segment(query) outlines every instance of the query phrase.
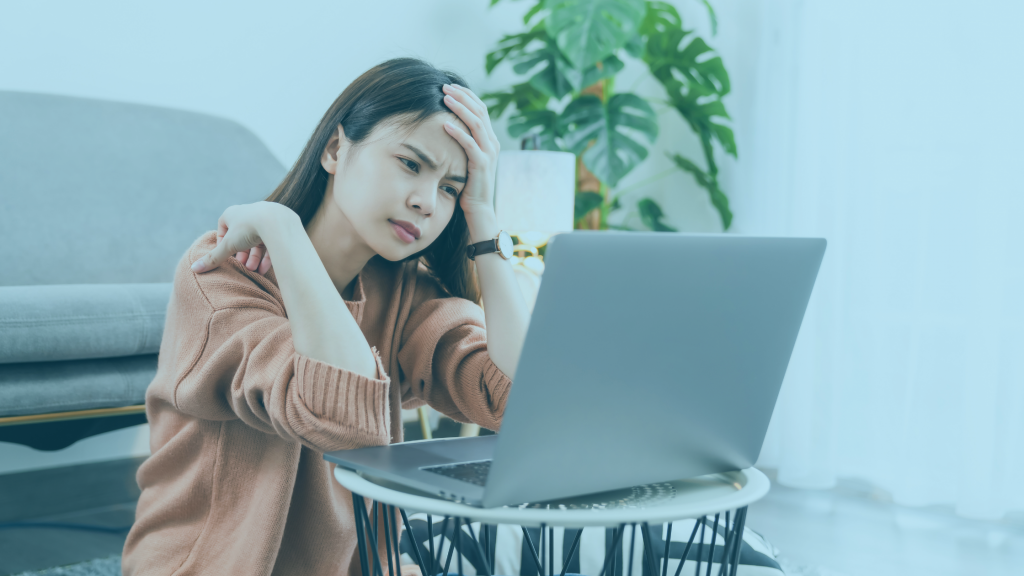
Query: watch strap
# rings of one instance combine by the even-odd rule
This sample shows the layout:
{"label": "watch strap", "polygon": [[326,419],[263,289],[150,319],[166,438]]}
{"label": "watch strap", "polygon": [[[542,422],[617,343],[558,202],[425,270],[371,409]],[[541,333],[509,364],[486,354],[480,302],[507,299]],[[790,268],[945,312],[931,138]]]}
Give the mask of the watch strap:
{"label": "watch strap", "polygon": [[497,238],[493,238],[476,243],[467,246],[467,255],[470,260],[475,260],[475,255],[481,255],[499,251],[498,240]]}

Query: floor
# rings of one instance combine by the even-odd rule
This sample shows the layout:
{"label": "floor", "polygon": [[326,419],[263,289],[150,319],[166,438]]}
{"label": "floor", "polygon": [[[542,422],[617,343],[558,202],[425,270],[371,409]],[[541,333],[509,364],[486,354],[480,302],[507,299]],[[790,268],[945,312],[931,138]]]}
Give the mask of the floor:
{"label": "floor", "polygon": [[747,525],[762,534],[778,548],[790,563],[816,566],[822,575],[861,576],[925,575],[930,576],[1024,576],[1024,514],[1015,514],[1000,522],[969,520],[955,516],[950,509],[938,507],[916,509],[893,505],[884,494],[853,482],[842,482],[836,489],[820,491],[790,489],[773,482],[771,490],[765,498],[750,507]]}
{"label": "floor", "polygon": [[[829,491],[811,491],[791,489],[774,483],[767,497],[751,506],[747,526],[762,534],[781,551],[786,564],[797,573],[825,576],[888,576],[892,575],[969,576],[980,574],[1000,576],[1024,576],[1024,513],[996,523],[962,519],[943,508],[910,509],[892,504],[880,492],[848,481]],[[0,576],[62,565],[121,553],[125,535],[45,528],[0,529]],[[80,511],[21,520],[78,523],[113,527],[128,526],[134,518],[134,501]]]}
{"label": "floor", "polygon": [[[33,571],[85,561],[121,553],[127,532],[116,534],[88,531],[45,528],[0,529],[0,575],[17,574],[24,571]],[[119,527],[130,526],[134,519],[135,502],[119,504],[65,514],[28,519],[23,522],[53,522],[94,525],[106,527]]]}

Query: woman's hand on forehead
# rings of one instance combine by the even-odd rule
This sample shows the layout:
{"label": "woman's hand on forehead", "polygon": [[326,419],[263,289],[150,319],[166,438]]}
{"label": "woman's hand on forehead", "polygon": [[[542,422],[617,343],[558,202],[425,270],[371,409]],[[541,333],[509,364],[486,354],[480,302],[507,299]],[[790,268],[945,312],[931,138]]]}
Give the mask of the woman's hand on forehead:
{"label": "woman's hand on forehead", "polygon": [[464,212],[470,217],[474,214],[484,210],[493,213],[493,185],[500,145],[493,129],[486,106],[480,98],[469,89],[458,85],[447,84],[442,87],[446,95],[444,99],[445,103],[470,130],[470,135],[453,121],[445,121],[444,128],[466,151],[468,162],[468,179],[459,200]]}

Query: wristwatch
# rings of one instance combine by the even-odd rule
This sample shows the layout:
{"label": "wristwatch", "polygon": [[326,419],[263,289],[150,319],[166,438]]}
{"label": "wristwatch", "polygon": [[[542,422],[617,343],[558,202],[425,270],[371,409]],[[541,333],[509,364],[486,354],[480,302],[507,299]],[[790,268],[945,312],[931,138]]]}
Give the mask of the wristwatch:
{"label": "wristwatch", "polygon": [[511,258],[513,254],[513,243],[510,235],[504,231],[499,231],[497,237],[467,246],[467,255],[471,260],[475,260],[475,256],[495,252],[499,254],[503,259],[507,260]]}

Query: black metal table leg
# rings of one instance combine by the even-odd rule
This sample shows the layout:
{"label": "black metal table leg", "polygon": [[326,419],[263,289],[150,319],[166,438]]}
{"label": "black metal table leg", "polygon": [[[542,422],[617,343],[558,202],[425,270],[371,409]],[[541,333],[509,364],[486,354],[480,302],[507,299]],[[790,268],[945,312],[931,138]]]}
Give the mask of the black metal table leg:
{"label": "black metal table leg", "polygon": [[625,524],[620,524],[615,530],[611,547],[606,556],[601,572],[599,576],[604,576],[611,566],[612,575],[614,572],[614,565],[617,552],[624,530]]}
{"label": "black metal table leg", "polygon": [[354,517],[356,521],[357,544],[360,560],[361,575],[368,576],[369,568],[368,559],[366,553],[366,540],[364,536],[360,511],[360,506],[362,498],[353,493],[352,496]]}
{"label": "black metal table leg", "polygon": [[[415,533],[404,509],[377,501],[367,504],[365,499],[353,492],[352,499],[360,567],[365,576],[401,576],[401,530],[399,516],[407,534],[413,537]],[[414,539],[411,555],[424,576],[449,576],[454,552],[458,552],[457,574],[464,575],[465,536],[469,538],[469,559],[480,576],[496,576],[496,527],[480,522],[480,529],[474,530],[471,519],[445,516],[440,534],[450,542],[441,572],[442,546],[435,551],[433,517],[428,515],[426,525],[429,544],[421,551],[422,544]],[[711,576],[713,562],[717,560],[721,566],[716,576],[736,576],[743,546],[743,534],[747,513],[747,506],[715,514],[713,524],[707,516],[696,519],[673,576],[679,576],[697,539],[695,576]],[[669,521],[664,533],[664,548],[659,559],[649,522],[629,524],[631,532],[626,569],[619,568],[619,558],[627,555],[624,549],[625,523],[612,529],[611,544],[607,549],[599,576],[633,576],[636,550],[636,530],[640,529],[643,549],[641,559],[645,576],[667,576],[672,540],[673,523]],[[521,527],[524,544],[540,576],[556,576],[554,527],[542,525],[537,544],[526,527]],[[579,550],[583,529],[577,529],[567,553],[563,549],[559,576],[565,576]],[[708,553],[704,555],[705,533],[709,528],[711,532]],[[721,553],[716,555],[720,524],[723,531]],[[381,553],[385,554],[388,567],[385,573]],[[448,521],[454,522],[451,534],[447,531]],[[380,549],[380,536],[384,537],[384,550]],[[479,562],[471,558],[474,553],[481,558]],[[704,561],[708,565],[701,575]],[[468,528],[464,535],[463,524]],[[568,533],[563,536],[563,546]]]}
{"label": "black metal table leg", "polygon": [[691,548],[698,529],[700,525],[699,521],[695,521],[693,530],[690,536],[682,554],[681,560],[677,569],[674,576],[679,576],[685,563],[686,558],[687,559],[690,548]]}
{"label": "black metal table leg", "polygon": [[717,532],[720,516],[721,515],[716,513],[713,527],[711,531],[712,539],[709,548],[707,563],[706,576],[711,576],[711,572],[713,563],[715,546],[717,536]]}
{"label": "black metal table leg", "polygon": [[[426,564],[424,562],[420,550],[420,543],[413,539],[412,546],[416,562],[420,568],[422,576],[433,576],[428,573]],[[405,528],[410,537],[413,537],[415,533],[412,528],[405,510],[403,509],[399,509]],[[400,544],[400,539],[396,538],[396,543]]]}

